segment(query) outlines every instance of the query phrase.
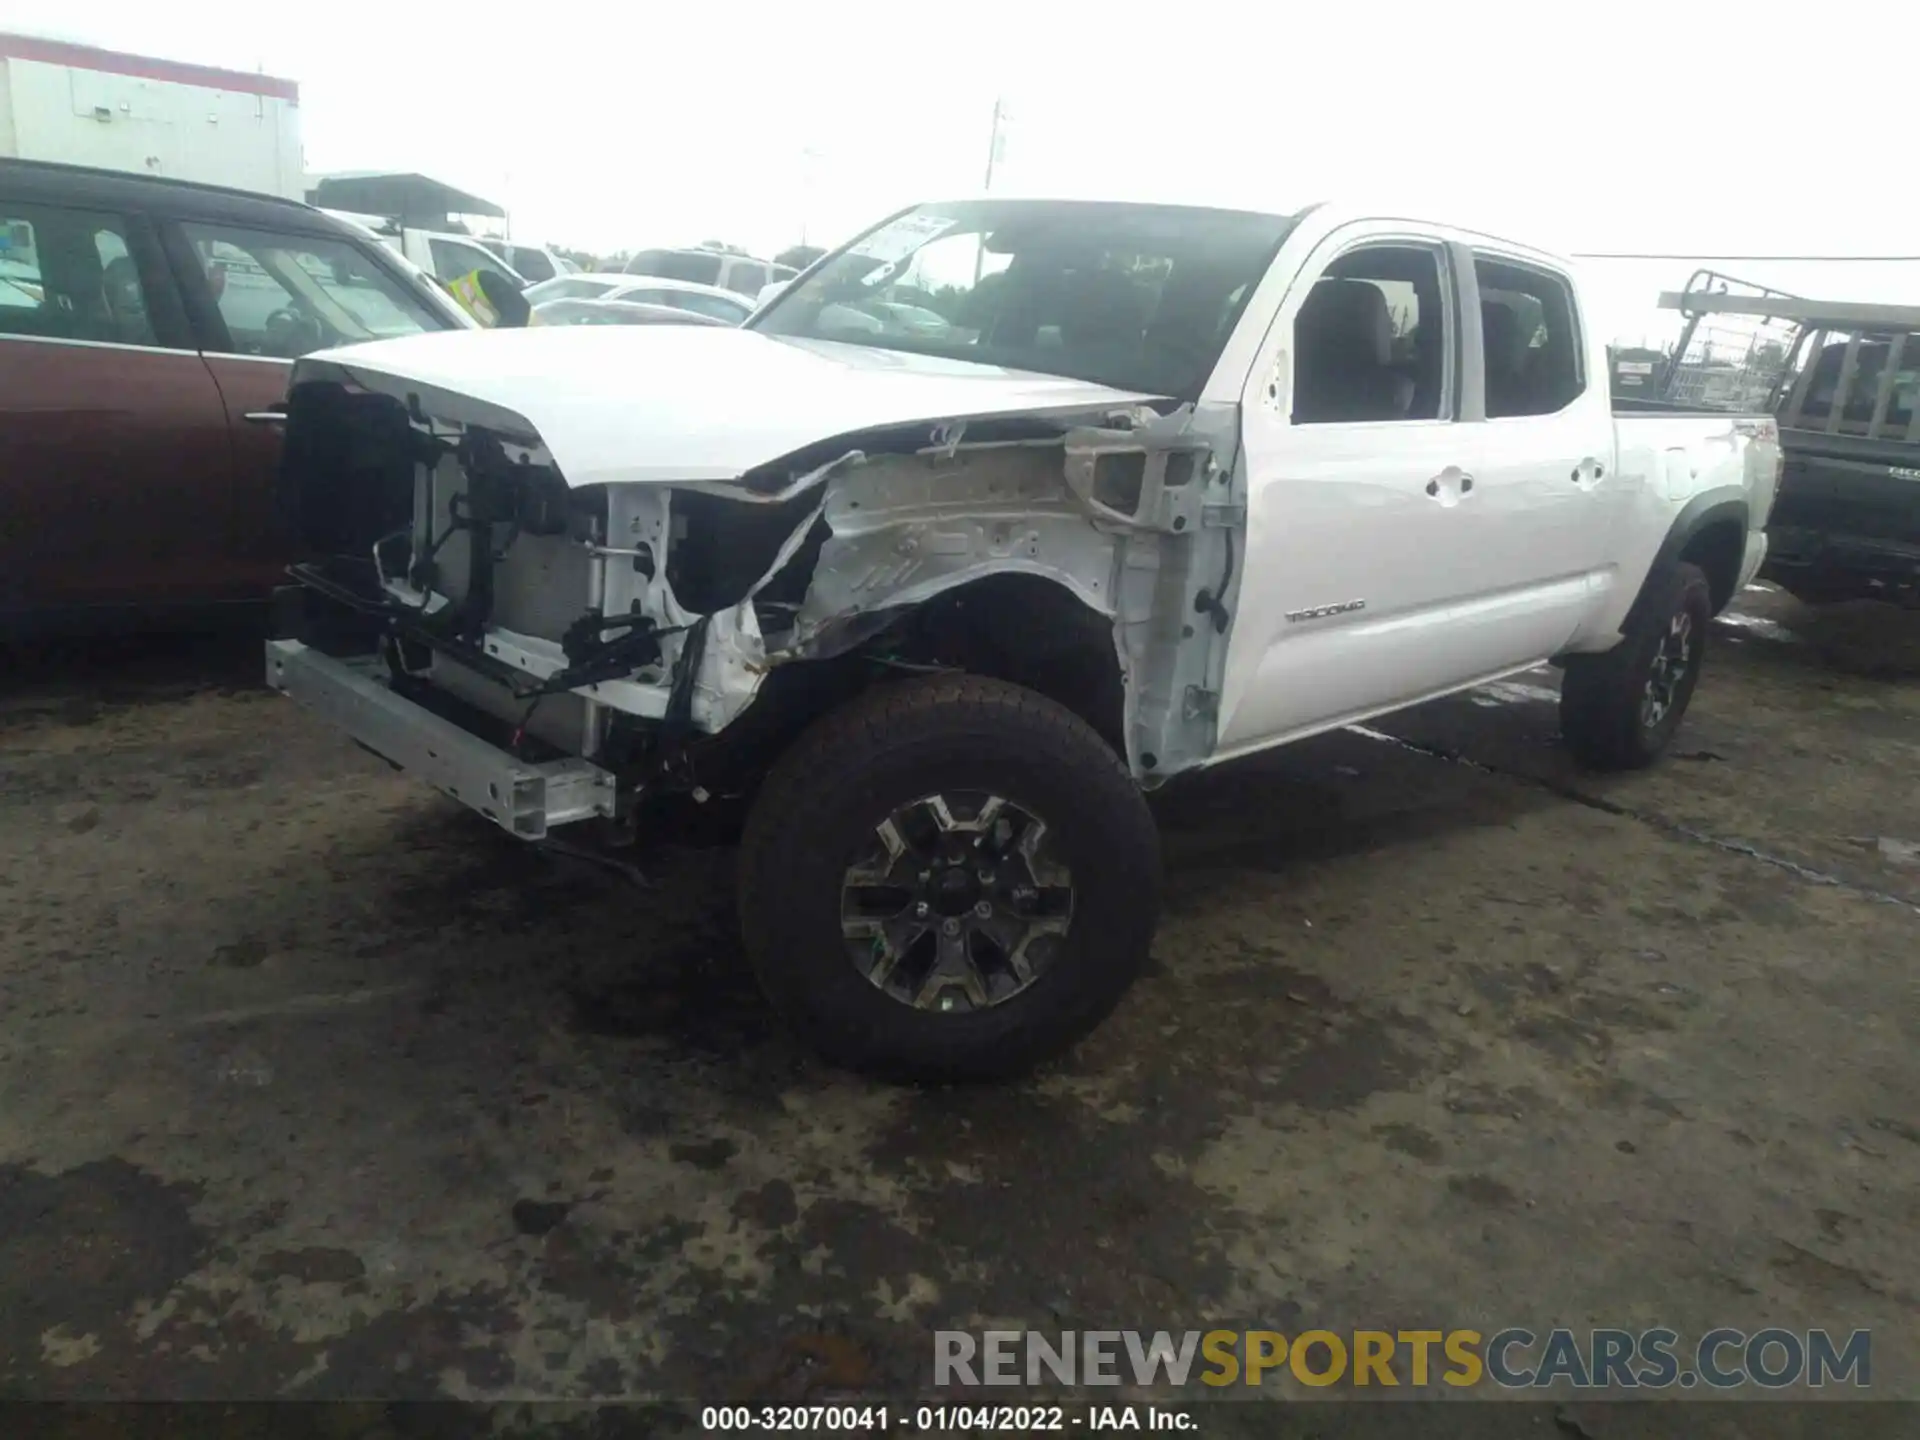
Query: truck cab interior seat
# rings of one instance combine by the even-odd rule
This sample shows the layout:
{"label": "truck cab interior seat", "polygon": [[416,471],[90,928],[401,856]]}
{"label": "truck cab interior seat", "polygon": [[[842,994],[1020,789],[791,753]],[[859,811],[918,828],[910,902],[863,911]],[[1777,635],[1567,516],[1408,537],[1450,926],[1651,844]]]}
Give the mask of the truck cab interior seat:
{"label": "truck cab interior seat", "polygon": [[1530,354],[1519,317],[1510,306],[1494,301],[1483,301],[1481,305],[1483,348],[1485,359],[1485,411],[1489,419],[1531,414]]}
{"label": "truck cab interior seat", "polygon": [[1300,424],[1404,419],[1412,402],[1413,382],[1392,370],[1392,320],[1381,288],[1364,280],[1324,278],[1317,282],[1301,308],[1295,324],[1295,381],[1294,420]]}

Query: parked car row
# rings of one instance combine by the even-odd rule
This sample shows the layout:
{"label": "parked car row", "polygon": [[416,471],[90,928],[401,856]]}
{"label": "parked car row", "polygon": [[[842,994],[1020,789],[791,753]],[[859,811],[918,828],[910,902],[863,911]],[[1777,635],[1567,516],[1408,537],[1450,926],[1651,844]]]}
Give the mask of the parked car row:
{"label": "parked car row", "polygon": [[551,307],[561,302],[600,301],[666,307],[730,324],[740,324],[753,312],[753,302],[736,292],[716,286],[661,277],[640,277],[632,274],[580,273],[552,279],[529,287],[525,293],[538,324],[553,319]]}
{"label": "parked car row", "polygon": [[648,250],[637,253],[620,272],[587,272],[547,247],[394,224],[369,216],[330,210],[333,217],[360,228],[445,285],[476,273],[497,275],[524,292],[534,307],[556,300],[616,300],[690,311],[729,323],[740,323],[751,313],[762,290],[790,279],[796,272],[789,268],[725,252],[698,250]]}
{"label": "parked car row", "polygon": [[507,280],[518,290],[529,286],[529,278],[500,255],[494,245],[471,235],[399,225],[378,217],[330,209],[324,213],[364,233],[443,285],[474,273],[493,273]]}
{"label": "parked car row", "polygon": [[[485,237],[410,227],[368,216],[334,210],[327,213],[362,228],[440,282],[449,285],[476,274],[494,275],[522,291],[535,309],[554,301],[608,300],[688,311],[728,323],[741,324],[760,300],[777,291],[799,272],[791,267],[727,251],[707,249],[648,249],[635,253],[618,272],[585,272],[550,248]],[[598,316],[596,323],[616,323],[617,312],[570,306],[538,317],[539,323],[574,323]]]}
{"label": "parked car row", "polygon": [[534,308],[528,324],[567,325],[676,324],[681,325],[726,326],[733,322],[681,308],[658,304],[611,299],[580,298],[555,300]]}
{"label": "parked car row", "polygon": [[698,248],[682,249],[645,249],[633,254],[624,266],[625,273],[686,281],[718,287],[749,297],[757,297],[766,285],[793,280],[798,272],[791,267],[735,253]]}
{"label": "parked car row", "polygon": [[280,441],[275,426],[255,420],[285,398],[290,361],[309,352],[368,340],[472,327],[473,321],[424,271],[359,227],[298,202],[210,186],[43,163],[0,160],[0,231],[7,239],[0,295],[0,635],[135,614],[150,622],[229,602],[258,602],[282,579],[290,553],[272,501]]}
{"label": "parked car row", "polygon": [[[476,324],[446,286],[476,272],[505,280],[533,305],[533,323],[737,325],[753,311],[752,298],[724,285],[641,272],[583,276],[552,251],[321,210],[295,201],[218,187],[65,165],[0,160],[0,637],[102,624],[173,624],[233,603],[260,603],[282,579],[292,552],[272,500],[279,447],[276,407],[284,400],[290,362],[314,350]],[[756,287],[773,269],[734,255],[709,254],[713,278]]]}

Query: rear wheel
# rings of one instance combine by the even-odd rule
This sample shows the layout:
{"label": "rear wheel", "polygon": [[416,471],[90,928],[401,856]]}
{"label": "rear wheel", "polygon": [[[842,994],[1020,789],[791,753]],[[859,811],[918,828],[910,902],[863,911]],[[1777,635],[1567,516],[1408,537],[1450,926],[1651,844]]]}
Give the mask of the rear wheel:
{"label": "rear wheel", "polygon": [[1705,573],[1693,564],[1678,563],[1654,578],[1651,602],[1613,651],[1568,658],[1560,703],[1561,730],[1569,747],[1582,763],[1602,771],[1639,768],[1650,764],[1669,743],[1688,707],[1704,662],[1712,609],[1710,586]]}
{"label": "rear wheel", "polygon": [[997,680],[951,676],[876,690],[822,719],[795,744],[767,780],[749,820],[739,868],[739,911],[749,958],[768,998],[802,1038],[834,1062],[911,1080],[986,1078],[1016,1073],[1071,1046],[1111,1010],[1146,959],[1157,915],[1160,858],[1154,824],[1136,784],[1110,747],[1081,718],[1037,694]]}

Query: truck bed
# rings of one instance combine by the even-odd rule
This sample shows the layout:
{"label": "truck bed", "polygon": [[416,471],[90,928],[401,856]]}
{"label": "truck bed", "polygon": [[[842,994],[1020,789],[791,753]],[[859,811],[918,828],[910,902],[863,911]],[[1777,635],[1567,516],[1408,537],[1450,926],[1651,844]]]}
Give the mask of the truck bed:
{"label": "truck bed", "polygon": [[1704,407],[1650,397],[1632,397],[1615,395],[1612,401],[1612,409],[1616,418],[1647,416],[1711,418],[1721,420],[1732,418],[1764,418],[1766,412],[1759,410],[1747,411]]}

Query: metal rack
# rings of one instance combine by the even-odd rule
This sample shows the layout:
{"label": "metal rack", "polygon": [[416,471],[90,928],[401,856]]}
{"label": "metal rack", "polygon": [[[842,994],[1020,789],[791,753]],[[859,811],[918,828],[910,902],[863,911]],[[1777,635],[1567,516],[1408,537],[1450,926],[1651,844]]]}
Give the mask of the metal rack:
{"label": "metal rack", "polygon": [[1711,408],[1765,408],[1778,413],[1782,427],[1877,440],[1920,441],[1920,306],[1810,300],[1701,270],[1683,292],[1661,294],[1660,306],[1681,311],[1687,323],[1668,370],[1665,394],[1669,401]]}
{"label": "metal rack", "polygon": [[1800,332],[1799,322],[1778,314],[1779,307],[1802,304],[1801,297],[1705,269],[1694,272],[1683,291],[1662,293],[1660,307],[1680,310],[1686,323],[1665,370],[1663,397],[1673,404],[1709,409],[1752,410],[1765,408],[1789,367]]}

